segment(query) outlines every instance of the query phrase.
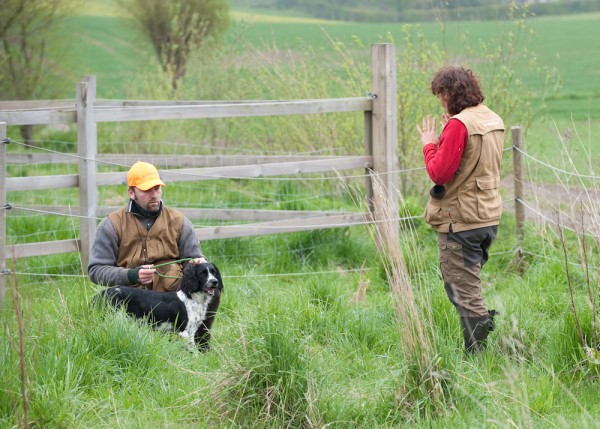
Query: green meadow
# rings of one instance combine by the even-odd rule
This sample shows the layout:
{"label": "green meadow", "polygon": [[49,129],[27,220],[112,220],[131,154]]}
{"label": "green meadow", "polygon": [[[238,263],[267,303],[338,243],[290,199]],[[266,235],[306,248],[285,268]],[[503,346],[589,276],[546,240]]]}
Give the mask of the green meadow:
{"label": "green meadow", "polygon": [[[364,24],[325,21],[300,17],[261,13],[250,10],[233,10],[233,24],[221,44],[202,53],[198,67],[192,67],[190,81],[195,90],[187,89],[177,97],[208,99],[306,98],[359,96],[369,92],[368,81],[350,93],[344,84],[309,81],[315,78],[307,73],[306,88],[300,96],[287,88],[275,94],[263,90],[245,94],[238,86],[272,66],[282,70],[299,67],[293,62],[317,64],[331,76],[344,78],[348,71],[341,70],[343,60],[336,51],[341,46],[353,57],[356,65],[368,72],[370,43],[391,42],[395,44],[400,55],[406,48],[405,31],[412,32],[412,38],[424,37],[429,49],[433,46],[443,52],[447,61],[468,65],[481,73],[486,94],[494,90],[494,85],[485,86],[497,75],[502,62],[497,60],[491,67],[477,57],[493,54],[494,49],[503,44],[506,60],[511,61],[509,38],[513,38],[521,57],[519,61],[509,65],[511,74],[509,85],[520,84],[512,97],[531,102],[530,112],[510,119],[507,126],[527,124],[526,140],[531,153],[549,160],[558,158],[563,145],[555,143],[564,135],[578,134],[579,145],[596,148],[594,136],[600,132],[600,58],[597,54],[600,35],[600,13],[539,18],[528,16],[522,29],[507,21],[438,22],[406,25],[398,23],[380,24]],[[66,21],[66,32],[77,36],[78,43],[74,43],[65,59],[65,76],[74,80],[71,89],[82,75],[91,74],[97,76],[98,98],[169,98],[166,94],[149,91],[148,86],[157,87],[149,81],[161,73],[148,43],[110,1],[86,2],[79,15]],[[432,105],[427,83],[423,80],[421,88],[411,88],[416,92],[422,91],[424,105]],[[577,164],[586,168],[588,159],[573,149]],[[553,82],[546,83],[544,73],[555,73]],[[63,98],[73,98],[74,88],[63,93]],[[327,93],[322,93],[322,87],[329,88]],[[223,66],[223,57],[229,58]]]}
{"label": "green meadow", "polygon": [[[537,54],[539,63],[557,67],[562,79],[562,86],[558,98],[575,99],[586,99],[576,113],[589,112],[594,100],[599,98],[600,75],[597,71],[600,59],[592,53],[597,52],[597,41],[600,36],[600,14],[558,17],[532,18],[527,25],[534,33],[530,43],[527,47]],[[255,22],[249,21],[248,40],[255,46],[268,46],[273,43],[283,49],[295,49],[301,42],[326,50],[332,49],[327,36],[346,42],[357,36],[367,45],[387,40],[388,32],[398,43],[397,49],[402,50],[401,23],[387,24],[321,23],[307,23]],[[461,36],[466,36],[472,40],[489,40],[500,36],[505,22],[447,22],[444,29],[440,23],[427,23],[419,24],[428,39],[436,42],[441,46],[446,43],[450,57],[464,58],[465,53],[461,51]],[[557,113],[570,112],[570,105],[555,107]],[[538,85],[534,80],[526,82],[530,85]],[[531,37],[525,33],[522,37]]]}
{"label": "green meadow", "polygon": [[[403,200],[400,216],[416,218],[401,221],[400,251],[406,276],[401,284],[389,272],[401,265],[393,252],[381,254],[372,228],[356,227],[203,242],[202,251],[222,269],[225,286],[209,353],[190,353],[176,336],[155,331],[118,311],[90,306],[99,289],[84,276],[78,254],[21,259],[7,264],[15,276],[6,276],[6,299],[0,310],[0,427],[89,428],[561,428],[600,428],[598,320],[597,303],[600,282],[598,237],[545,226],[538,219],[527,223],[522,239],[516,234],[513,212],[505,210],[489,262],[482,271],[486,305],[501,312],[487,349],[474,357],[464,355],[458,315],[446,297],[439,273],[436,234],[421,219],[428,181],[417,171]],[[399,100],[409,100],[408,113],[399,112],[399,132],[409,146],[404,159],[410,166],[421,166],[414,123],[420,115],[441,109],[426,85],[439,61],[465,62],[481,72],[486,93],[504,109],[512,126],[527,118],[526,150],[546,161],[574,157],[577,168],[598,172],[600,117],[600,58],[597,54],[600,14],[528,19],[524,28],[507,22],[453,22],[416,25],[340,23],[248,10],[233,10],[234,23],[220,45],[206,46],[180,89],[171,94],[149,46],[110,0],[85,1],[78,15],[65,20],[61,35],[73,42],[64,60],[65,78],[74,81],[62,96],[73,99],[75,84],[82,75],[96,74],[99,99],[273,99],[365,96],[370,90],[369,44],[394,41],[399,53]],[[278,118],[99,125],[99,150],[104,153],[226,154],[231,153],[356,153],[363,150],[361,117],[314,115],[309,118]],[[359,193],[328,177],[310,177],[305,181],[206,181],[167,186],[164,197],[172,207],[358,210]],[[76,218],[9,212],[7,243],[73,238],[78,235]],[[71,189],[48,192],[15,192],[8,196],[12,204],[78,205],[78,193]],[[75,130],[37,130],[45,149],[74,152]],[[75,165],[9,165],[11,176],[74,173]],[[123,187],[104,187],[99,190],[101,205],[124,205]],[[404,311],[414,298],[416,323],[423,328],[421,337],[413,336]],[[545,91],[539,68],[556,71],[561,81]],[[598,227],[598,201],[587,193],[590,221]],[[546,182],[570,184],[570,178],[547,172],[539,175]],[[483,61],[500,46],[505,54],[494,61]],[[396,287],[411,287],[412,295],[398,293]],[[514,53],[506,39],[520,41]],[[507,150],[506,173],[513,167]],[[498,81],[497,91],[484,84]],[[590,178],[591,191],[599,185]]]}
{"label": "green meadow", "polygon": [[[522,34],[529,39],[527,48],[535,54],[539,63],[548,66],[556,67],[561,78],[561,88],[549,103],[549,112],[559,114],[575,114],[579,120],[593,116],[600,97],[600,58],[595,54],[598,48],[597,41],[600,36],[600,13],[528,19],[528,29],[532,34]],[[121,15],[108,13],[111,9],[100,8],[91,10],[99,15],[87,15],[84,10],[69,22],[69,27],[78,33],[81,40],[70,59],[75,61],[74,68],[80,75],[92,73],[98,75],[99,89],[107,97],[125,97],[134,74],[156,67],[148,42],[132,30],[130,21]],[[356,37],[365,45],[392,40],[397,42],[397,50],[402,50],[402,23],[378,24],[364,24],[323,21],[281,16],[263,15],[246,12],[233,14],[236,19],[230,30],[230,35],[233,40],[241,30],[246,48],[260,50],[275,49],[292,50],[308,46],[326,54],[333,51],[331,40],[349,43]],[[505,22],[460,22],[408,24],[412,26],[419,25],[427,39],[447,47],[449,58],[462,58],[466,55],[461,51],[461,37],[467,37],[471,40],[491,40],[501,35]],[[539,85],[532,76],[524,76],[528,85]]]}

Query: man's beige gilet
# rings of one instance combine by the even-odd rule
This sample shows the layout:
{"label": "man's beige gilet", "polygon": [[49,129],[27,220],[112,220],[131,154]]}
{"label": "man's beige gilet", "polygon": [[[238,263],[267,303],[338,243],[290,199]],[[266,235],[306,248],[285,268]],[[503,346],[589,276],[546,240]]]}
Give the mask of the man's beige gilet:
{"label": "man's beige gilet", "polygon": [[484,105],[479,105],[465,109],[453,117],[461,121],[468,130],[468,140],[458,169],[451,181],[445,184],[446,192],[443,198],[439,199],[430,198],[424,214],[425,219],[437,232],[447,233],[451,224],[453,233],[494,225],[498,225],[502,211],[502,204],[499,190],[500,182],[500,171],[504,138],[504,125],[502,120],[499,116]]}
{"label": "man's beige gilet", "polygon": [[[136,216],[125,208],[119,210],[108,215],[119,239],[119,249],[117,261],[117,266],[128,268],[133,268],[143,265],[156,265],[161,264],[179,259],[178,241],[183,223],[183,215],[178,211],[163,207],[161,212],[149,230],[138,220]],[[161,291],[170,291],[176,287],[182,274],[183,264],[175,263],[158,267],[153,279],[152,290]]]}

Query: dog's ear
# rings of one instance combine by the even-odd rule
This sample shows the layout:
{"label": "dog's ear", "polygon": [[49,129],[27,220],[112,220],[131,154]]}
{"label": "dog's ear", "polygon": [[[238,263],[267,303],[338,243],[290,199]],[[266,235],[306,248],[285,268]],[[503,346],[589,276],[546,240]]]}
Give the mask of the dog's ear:
{"label": "dog's ear", "polygon": [[198,281],[196,277],[197,265],[193,264],[187,264],[183,271],[183,275],[179,289],[189,298],[191,298],[191,294],[194,290],[194,288]]}
{"label": "dog's ear", "polygon": [[214,274],[217,279],[219,283],[219,288],[222,289],[223,287],[223,283],[220,271],[217,266],[213,263],[211,263],[211,264],[214,269]]}

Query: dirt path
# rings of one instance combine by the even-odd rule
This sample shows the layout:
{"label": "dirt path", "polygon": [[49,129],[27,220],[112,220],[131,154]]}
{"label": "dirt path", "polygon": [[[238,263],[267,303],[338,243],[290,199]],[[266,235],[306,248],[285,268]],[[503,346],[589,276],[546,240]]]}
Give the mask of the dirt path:
{"label": "dirt path", "polygon": [[[523,198],[525,202],[525,219],[531,221],[557,223],[559,218],[562,223],[570,228],[577,230],[581,230],[582,212],[586,230],[597,235],[600,230],[600,191],[559,185],[546,185],[542,186],[526,182],[523,187]],[[504,201],[504,210],[514,213],[514,177],[510,175],[502,179],[501,184]]]}

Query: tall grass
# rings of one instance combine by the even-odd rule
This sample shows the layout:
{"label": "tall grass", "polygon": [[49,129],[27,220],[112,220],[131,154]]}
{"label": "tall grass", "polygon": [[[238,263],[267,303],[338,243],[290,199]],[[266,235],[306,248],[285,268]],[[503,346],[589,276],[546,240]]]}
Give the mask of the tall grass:
{"label": "tall grass", "polygon": [[[9,276],[7,298],[1,312],[0,427],[11,427],[23,420],[23,403],[20,386],[17,332],[13,294],[18,293],[23,317],[24,358],[30,423],[51,427],[184,427],[323,427],[350,428],[423,427],[597,427],[596,379],[592,365],[583,361],[572,313],[558,237],[549,232],[544,240],[532,226],[526,230],[524,246],[530,266],[523,275],[508,268],[515,243],[508,239],[514,224],[505,216],[484,277],[485,299],[503,314],[486,351],[474,358],[464,359],[458,320],[436,274],[435,235],[419,220],[401,231],[402,256],[406,265],[381,260],[372,234],[361,228],[204,243],[204,252],[219,264],[225,276],[225,291],[213,333],[212,352],[192,356],[177,337],[151,330],[118,312],[97,310],[88,305],[96,290],[87,280],[71,279],[21,283],[17,292]],[[576,273],[575,301],[584,306],[583,329],[592,327],[582,274]],[[407,302],[411,286],[414,302]],[[362,290],[362,299],[354,299],[358,290]]]}
{"label": "tall grass", "polygon": [[[405,258],[410,258],[418,273],[426,276],[423,264],[416,250],[416,237],[413,229],[409,227],[402,230],[402,235],[398,236],[397,212],[402,216],[410,214],[401,198],[400,211],[396,207],[391,196],[398,190],[386,189],[379,175],[371,175],[374,190],[373,201],[373,238],[377,244],[388,281],[394,304],[398,328],[401,338],[401,347],[407,363],[408,369],[403,387],[399,388],[400,403],[406,402],[424,409],[427,417],[445,406],[444,378],[443,369],[440,364],[441,360],[436,349],[431,308],[431,301],[423,277],[411,276]],[[400,239],[408,244],[404,248],[399,246]]]}
{"label": "tall grass", "polygon": [[[589,144],[580,137],[576,129],[568,135],[559,135],[564,155],[563,159],[564,169],[557,169],[553,171],[562,186],[561,193],[566,196],[552,205],[553,212],[549,218],[556,224],[558,240],[562,251],[563,266],[570,299],[570,308],[581,351],[582,367],[600,376],[600,344],[598,340],[599,330],[598,321],[599,313],[597,301],[600,284],[600,259],[598,251],[600,243],[600,177],[595,174]],[[574,161],[573,154],[579,148],[587,158],[587,168],[582,169],[578,168],[578,163]]]}

